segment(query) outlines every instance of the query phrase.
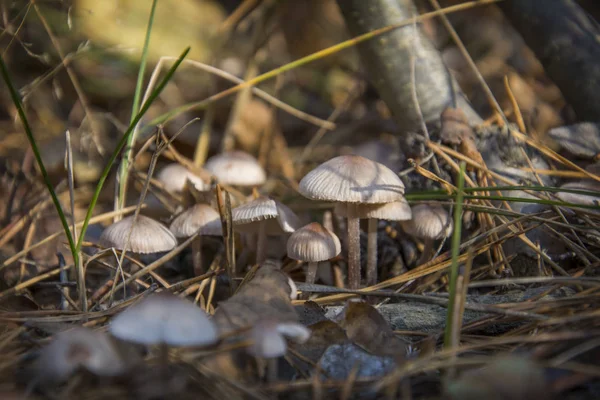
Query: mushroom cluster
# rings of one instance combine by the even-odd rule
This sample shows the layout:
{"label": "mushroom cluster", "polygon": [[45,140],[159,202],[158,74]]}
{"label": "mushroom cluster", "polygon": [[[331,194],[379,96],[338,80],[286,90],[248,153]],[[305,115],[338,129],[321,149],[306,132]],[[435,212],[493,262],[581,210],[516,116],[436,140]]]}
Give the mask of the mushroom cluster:
{"label": "mushroom cluster", "polygon": [[[410,209],[404,202],[404,185],[397,174],[384,165],[360,156],[352,155],[344,155],[332,159],[320,165],[309,173],[300,181],[299,188],[300,193],[306,197],[315,200],[322,200],[342,203],[337,209],[342,211],[348,222],[348,286],[353,289],[359,288],[361,276],[360,266],[359,223],[360,218],[366,218],[374,220],[370,225],[368,280],[374,282],[376,275],[376,219],[388,215],[399,220],[411,218]],[[398,203],[394,206],[390,206],[390,210],[378,211],[384,205],[390,203]]]}

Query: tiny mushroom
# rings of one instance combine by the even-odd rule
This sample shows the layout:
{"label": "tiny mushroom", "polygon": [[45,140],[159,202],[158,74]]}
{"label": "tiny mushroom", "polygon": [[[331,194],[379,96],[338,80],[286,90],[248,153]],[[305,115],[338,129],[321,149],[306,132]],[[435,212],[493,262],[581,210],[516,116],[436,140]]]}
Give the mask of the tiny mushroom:
{"label": "tiny mushroom", "polygon": [[363,157],[354,155],[344,155],[332,159],[320,165],[310,172],[300,181],[299,188],[300,193],[306,197],[317,200],[325,200],[346,203],[348,224],[348,278],[349,288],[354,289],[360,287],[360,276],[359,215],[357,206],[361,204],[380,204],[403,200],[404,185],[396,173],[383,165]]}
{"label": "tiny mushroom", "polygon": [[112,247],[118,250],[124,250],[127,245],[128,250],[140,254],[146,254],[170,251],[172,249],[177,246],[177,240],[168,228],[156,221],[148,217],[139,214],[134,224],[135,216],[131,215],[111,225],[104,230],[100,237],[100,245],[107,247]]}
{"label": "tiny mushroom", "polygon": [[220,183],[228,185],[241,186],[259,186],[265,183],[266,179],[266,173],[262,167],[254,157],[247,153],[240,151],[232,151],[215,155],[206,161],[205,169],[212,173]]}
{"label": "tiny mushroom", "polygon": [[56,384],[67,380],[78,368],[83,368],[99,376],[117,376],[124,372],[126,368],[125,363],[118,353],[107,335],[102,332],[80,327],[72,329],[56,334],[51,342],[40,350],[39,357],[35,360],[34,369],[38,382],[45,384]]}
{"label": "tiny mushroom", "polygon": [[[358,206],[358,214],[360,218],[368,220],[368,252],[366,278],[368,287],[377,283],[377,224],[378,220],[401,221],[410,220],[412,216],[411,208],[406,200],[403,198],[400,200],[382,204],[365,204]],[[345,217],[347,209],[340,204],[335,209],[337,214]]]}
{"label": "tiny mushroom", "polygon": [[178,238],[186,238],[191,236],[197,234],[196,238],[192,241],[192,251],[194,274],[197,276],[203,274],[201,246],[202,248],[202,236],[222,236],[222,226],[219,213],[208,205],[204,204],[197,204],[182,213],[173,220],[170,227],[171,232]]}
{"label": "tiny mushroom", "polygon": [[291,234],[287,242],[287,249],[288,257],[296,260],[308,262],[308,270],[306,276],[306,282],[311,284],[315,282],[318,262],[328,260],[338,255],[341,251],[341,245],[338,237],[334,233],[315,222],[307,225],[297,230]]}
{"label": "tiny mushroom", "polygon": [[232,220],[236,229],[243,232],[258,233],[256,262],[260,264],[265,260],[266,240],[266,235],[280,235],[294,232],[299,225],[299,221],[295,213],[286,206],[279,202],[265,196],[261,196],[232,210]]}
{"label": "tiny mushroom", "polygon": [[290,322],[280,322],[273,320],[263,320],[255,324],[250,331],[250,336],[252,343],[249,349],[249,353],[255,357],[267,360],[268,380],[272,382],[277,378],[277,358],[285,355],[287,351],[287,346],[286,337],[298,343],[305,343],[310,337],[310,330],[301,324]]}
{"label": "tiny mushroom", "polygon": [[185,186],[186,181],[190,181],[198,191],[205,191],[210,189],[210,183],[205,182],[202,178],[195,174],[184,166],[177,163],[171,163],[160,170],[157,175],[157,179],[163,186],[166,191],[171,192],[182,192]]}
{"label": "tiny mushroom", "polygon": [[158,294],[153,294],[127,309],[112,319],[109,328],[111,334],[120,339],[146,345],[159,345],[164,364],[168,364],[168,346],[206,346],[218,342],[218,334],[217,329],[213,322],[202,309],[189,302],[167,292],[162,292]]}
{"label": "tiny mushroom", "polygon": [[427,261],[432,254],[433,250],[433,245],[436,240],[448,237],[452,231],[453,225],[449,214],[444,208],[439,205],[431,204],[420,204],[412,207],[412,219],[407,221],[402,221],[401,225],[404,231],[410,235],[424,240],[424,249],[420,259],[416,262],[419,265]]}

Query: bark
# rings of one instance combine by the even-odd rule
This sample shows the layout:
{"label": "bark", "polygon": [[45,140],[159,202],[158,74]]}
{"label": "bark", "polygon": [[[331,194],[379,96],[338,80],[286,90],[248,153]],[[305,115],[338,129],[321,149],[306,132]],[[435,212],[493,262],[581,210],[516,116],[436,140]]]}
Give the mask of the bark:
{"label": "bark", "polygon": [[542,3],[538,0],[507,0],[497,3],[513,25],[536,54],[549,76],[561,90],[566,100],[573,108],[578,117],[583,120],[600,121],[600,28],[574,0],[546,0]]}
{"label": "bark", "polygon": [[[362,62],[372,83],[390,109],[401,131],[416,131],[421,129],[421,117],[413,95],[413,81],[416,82],[416,95],[425,122],[438,121],[441,113],[448,106],[457,106],[465,112],[470,123],[476,124],[482,121],[467,102],[455,81],[443,63],[440,54],[422,32],[417,24],[416,30],[413,25],[397,29],[371,40],[359,44],[358,49]],[[337,0],[350,34],[356,36],[382,27],[399,23],[418,14],[411,0]]]}

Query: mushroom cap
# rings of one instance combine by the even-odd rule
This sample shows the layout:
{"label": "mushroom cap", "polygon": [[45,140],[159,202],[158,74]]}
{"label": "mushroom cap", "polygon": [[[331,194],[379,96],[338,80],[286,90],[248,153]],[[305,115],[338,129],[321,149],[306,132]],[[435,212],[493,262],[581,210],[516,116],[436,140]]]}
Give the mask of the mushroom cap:
{"label": "mushroom cap", "polygon": [[247,153],[240,151],[232,151],[216,155],[207,160],[205,165],[205,169],[211,172],[217,179],[220,183],[239,186],[255,186],[264,184],[266,180],[266,172],[254,157]]}
{"label": "mushroom cap", "polygon": [[218,236],[222,235],[222,226],[219,213],[206,204],[197,204],[182,213],[174,219],[170,226],[171,232],[177,237],[189,237],[197,232],[201,235],[207,235]]}
{"label": "mushroom cap", "polygon": [[107,335],[102,332],[80,327],[72,329],[56,334],[51,342],[40,350],[40,354],[35,363],[35,368],[41,380],[46,381],[60,382],[68,379],[71,374],[81,367],[99,376],[116,376],[125,371],[125,364],[117,352]]}
{"label": "mushroom cap", "polygon": [[293,211],[283,204],[266,196],[262,196],[254,200],[232,209],[232,220],[234,225],[238,230],[246,232],[256,232],[260,223],[264,221],[266,225],[265,230],[267,234],[276,235],[294,232],[299,226],[299,219]]}
{"label": "mushroom cap", "polygon": [[332,159],[322,164],[311,171],[300,181],[299,188],[300,193],[306,197],[317,200],[322,200],[355,203],[386,203],[403,199],[404,185],[398,175],[384,165],[360,156],[352,155],[343,155]]}
{"label": "mushroom cap", "polygon": [[[600,193],[596,196],[565,192],[559,192],[555,194],[560,200],[571,203],[585,205],[594,205],[600,201]],[[564,183],[560,188],[569,189],[591,191],[596,191],[600,192],[600,182],[589,179],[573,182]]]}
{"label": "mushroom cap", "polygon": [[[128,249],[134,253],[145,254],[163,252],[169,251],[177,246],[177,240],[168,228],[156,221],[148,217],[139,214],[132,230],[130,243]],[[113,247],[118,250],[123,250],[127,242],[129,232],[134,220],[134,216],[132,215],[121,220],[107,227],[101,234],[99,242],[104,247]]]}
{"label": "mushroom cap", "polygon": [[165,292],[151,295],[127,309],[112,319],[109,329],[112,335],[123,340],[149,345],[163,343],[173,346],[194,346],[209,345],[215,343],[218,339],[217,329],[213,322],[202,309],[189,302],[169,293]]}
{"label": "mushroom cap", "polygon": [[287,253],[290,258],[302,261],[311,262],[316,262],[328,260],[338,255],[341,251],[341,245],[338,237],[332,232],[324,227],[320,224],[315,222],[307,225],[297,230],[288,238],[287,245]]}
{"label": "mushroom cap", "polygon": [[191,182],[197,190],[202,191],[210,190],[210,184],[203,181],[203,179],[196,175],[181,164],[175,163],[171,163],[160,170],[156,176],[157,180],[161,183],[168,192],[181,192],[183,189],[187,180]]}
{"label": "mushroom cap", "polygon": [[276,322],[272,321],[261,321],[252,328],[250,333],[252,344],[248,349],[250,353],[256,357],[265,358],[273,358],[280,357],[286,354],[287,348],[287,343],[283,335],[278,331]]}
{"label": "mushroom cap", "polygon": [[438,205],[423,204],[419,204],[412,207],[412,219],[407,221],[401,221],[401,225],[405,232],[412,236],[424,239],[440,239],[444,237],[448,237],[452,231],[453,224],[449,214],[444,208]]}
{"label": "mushroom cap", "polygon": [[[357,207],[359,219],[379,219],[391,221],[399,221],[410,220],[412,217],[412,212],[410,206],[406,200],[403,198],[400,200],[382,204],[362,204]],[[337,204],[334,211],[339,215],[343,217],[347,217],[347,207],[343,204]]]}

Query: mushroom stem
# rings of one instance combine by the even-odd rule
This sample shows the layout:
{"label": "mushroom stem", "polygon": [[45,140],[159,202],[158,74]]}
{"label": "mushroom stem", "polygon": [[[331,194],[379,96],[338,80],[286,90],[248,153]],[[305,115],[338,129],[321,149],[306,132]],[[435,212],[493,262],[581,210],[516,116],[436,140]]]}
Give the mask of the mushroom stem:
{"label": "mushroom stem", "polygon": [[169,352],[168,343],[162,342],[158,345],[159,355],[159,361],[160,365],[161,377],[165,386],[165,389],[167,389],[169,385]]}
{"label": "mushroom stem", "polygon": [[377,283],[377,260],[378,256],[377,251],[377,232],[378,220],[374,218],[368,218],[368,256],[367,260],[366,283],[368,287]]}
{"label": "mushroom stem", "polygon": [[260,265],[264,262],[265,258],[266,248],[266,221],[261,221],[259,225],[256,254],[256,263]]}
{"label": "mushroom stem", "polygon": [[308,269],[306,275],[306,283],[312,284],[315,283],[318,264],[318,262],[309,262],[308,265]]}
{"label": "mushroom stem", "polygon": [[192,242],[192,254],[193,268],[194,276],[199,276],[203,274],[202,257],[202,240],[199,234]]}
{"label": "mushroom stem", "polygon": [[421,265],[428,261],[431,256],[433,252],[434,244],[434,240],[432,239],[424,239],[424,248],[423,252],[421,256],[417,262],[417,265]]}
{"label": "mushroom stem", "polygon": [[348,233],[348,287],[351,289],[358,289],[360,286],[361,271],[360,256],[360,231],[358,214],[356,205],[352,203],[348,203],[347,209]]}
{"label": "mushroom stem", "polygon": [[278,358],[269,358],[268,360],[267,358],[266,376],[267,382],[270,383],[276,382],[278,378]]}

